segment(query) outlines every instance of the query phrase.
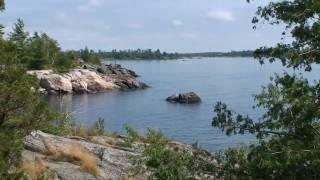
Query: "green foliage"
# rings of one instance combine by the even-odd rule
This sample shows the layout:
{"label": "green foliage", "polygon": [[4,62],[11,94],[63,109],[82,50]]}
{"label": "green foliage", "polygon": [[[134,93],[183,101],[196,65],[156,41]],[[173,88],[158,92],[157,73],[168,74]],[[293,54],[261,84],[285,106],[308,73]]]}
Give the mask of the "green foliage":
{"label": "green foliage", "polygon": [[93,50],[89,50],[86,46],[85,49],[79,51],[80,57],[83,61],[84,59],[84,62],[94,64],[101,64],[100,59],[95,53]]}
{"label": "green foliage", "polygon": [[[256,120],[249,117],[238,114],[228,109],[226,105],[220,102],[216,105],[214,110],[216,114],[212,121],[212,125],[226,132],[227,135],[251,133],[256,135],[258,142],[250,146],[246,151],[238,150],[230,150],[219,159],[223,165],[222,175],[231,179],[319,179],[320,175],[319,171],[320,165],[320,143],[319,139],[320,135],[320,115],[319,106],[320,80],[310,83],[300,75],[290,75],[285,73],[281,76],[277,75],[270,79],[273,81],[268,86],[263,88],[263,91],[255,97],[257,104],[254,108],[263,108],[265,112],[262,117]],[[257,17],[253,18],[253,23],[268,22],[273,25],[283,23],[287,26],[282,35],[286,35],[289,31],[293,39],[292,44],[286,44],[280,43],[271,48],[263,47],[257,50],[255,54],[262,64],[266,59],[272,62],[280,60],[285,66],[308,71],[312,70],[312,64],[319,64],[320,54],[320,21],[319,16],[320,2],[311,0],[294,0],[292,1],[278,1],[269,3],[266,7],[260,7],[257,12]],[[233,168],[234,164],[239,164],[238,168]]]}
{"label": "green foliage", "polygon": [[4,27],[1,23],[0,25],[0,37],[2,40],[4,33]]}
{"label": "green foliage", "polygon": [[278,24],[285,24],[286,28],[282,33],[284,37],[289,35],[293,37],[293,42],[289,44],[283,42],[279,43],[274,47],[262,47],[256,51],[256,56],[262,64],[266,60],[273,62],[278,59],[282,61],[283,65],[295,68],[305,68],[305,70],[310,71],[312,63],[320,63],[320,49],[319,51],[320,43],[320,21],[319,16],[320,2],[313,0],[295,0],[293,1],[286,1],[272,2],[268,5],[264,7],[260,7],[257,12],[257,17],[253,18],[253,23],[268,22],[273,25]]}
{"label": "green foliage", "polygon": [[25,69],[17,64],[16,55],[17,46],[13,43],[0,40],[0,98],[0,177],[6,179],[13,179],[17,176],[21,176],[22,174],[19,168],[21,160],[21,153],[23,149],[23,141],[24,137],[34,130],[44,127],[53,119],[53,115],[47,107],[46,103],[39,97],[37,89],[38,89],[38,82],[34,77],[27,75]]}
{"label": "green foliage", "polygon": [[60,49],[57,42],[49,37],[47,34],[43,33],[39,34],[35,33],[32,37],[28,38],[25,48],[27,52],[25,55],[24,60],[27,64],[28,69],[44,69],[47,67],[53,66],[57,60],[57,58],[60,52]]}
{"label": "green foliage", "polygon": [[[79,65],[78,59],[82,58],[86,63],[95,64],[100,64],[100,58],[91,50],[89,51],[87,47],[85,50],[79,52],[73,51],[62,51],[57,41],[51,38],[45,33],[39,33],[35,32],[32,36],[29,36],[29,33],[25,31],[25,26],[23,20],[18,19],[16,24],[14,26],[12,32],[8,34],[10,41],[16,45],[16,54],[19,61],[17,63],[22,64],[28,69],[36,70],[47,69],[52,69],[58,72],[66,72],[70,69],[78,65]],[[0,37],[4,36],[3,35],[3,26],[0,26]]]}
{"label": "green foliage", "polygon": [[74,123],[72,121],[72,114],[70,113],[55,113],[54,118],[54,119],[50,124],[49,122],[46,126],[41,128],[40,130],[44,132],[56,135],[66,135],[70,133],[72,128],[74,125]]}
{"label": "green foliage", "polygon": [[76,67],[78,65],[79,65],[77,61],[77,56],[71,51],[66,51],[64,52],[59,52],[57,56],[57,59],[55,60],[53,65],[54,69],[55,70],[60,73],[68,72],[70,69]]}
{"label": "green foliage", "polygon": [[125,125],[125,129],[127,133],[127,135],[124,139],[125,141],[127,146],[131,147],[133,142],[135,142],[141,139],[142,138],[136,130],[135,130],[131,127],[127,125]]}
{"label": "green foliage", "polygon": [[94,128],[93,128],[96,132],[97,135],[105,135],[105,121],[104,119],[100,117],[97,122],[94,123]]}
{"label": "green foliage", "polygon": [[136,174],[147,171],[149,171],[152,173],[148,179],[168,179],[177,180],[188,179],[192,177],[193,168],[192,167],[193,163],[193,159],[191,155],[186,152],[180,152],[179,150],[175,150],[168,148],[168,144],[169,140],[159,131],[149,129],[145,137],[145,142],[149,143],[146,145],[142,155],[142,157],[133,160],[135,167],[132,171]]}
{"label": "green foliage", "polygon": [[25,25],[22,19],[18,19],[13,28],[13,32],[9,33],[9,40],[13,41],[13,42],[17,43],[18,47],[19,49],[20,47],[18,46],[22,46],[25,42],[29,34],[29,33],[25,31]]}
{"label": "green foliage", "polygon": [[240,51],[222,52],[211,52],[193,53],[187,53],[179,54],[180,57],[187,57],[191,58],[196,57],[252,57],[254,56],[254,52],[249,50],[245,50],[247,51]]}
{"label": "green foliage", "polygon": [[21,62],[19,63],[25,63],[26,60],[24,59],[26,54],[25,45],[27,39],[29,35],[29,33],[25,31],[24,24],[25,23],[21,20],[23,19],[18,19],[13,28],[13,31],[8,34],[9,36],[9,40],[15,43],[15,44],[17,48],[16,48],[18,60]]}
{"label": "green foliage", "polygon": [[231,148],[225,151],[219,151],[215,153],[214,158],[216,162],[216,166],[209,166],[208,170],[211,171],[215,170],[217,180],[218,179],[228,179],[233,180],[240,179],[247,180],[251,180],[255,179],[248,175],[247,168],[248,161],[247,160],[247,150],[243,147],[239,147],[241,148]]}
{"label": "green foliage", "polygon": [[41,131],[52,134],[57,135],[66,135],[77,136],[82,137],[88,139],[92,136],[116,135],[116,133],[109,135],[105,129],[105,121],[103,118],[99,118],[93,125],[92,127],[86,127],[81,124],[77,123],[72,120],[72,114],[70,113],[56,113],[54,117],[56,118],[50,123],[46,126],[40,129]]}
{"label": "green foliage", "polygon": [[[229,134],[243,134],[247,132],[255,134],[260,141],[257,145],[251,147],[248,156],[248,166],[252,166],[253,170],[250,175],[256,178],[269,177],[274,176],[280,178],[290,177],[301,178],[307,176],[320,177],[317,170],[320,166],[318,162],[320,156],[319,147],[319,130],[320,126],[319,121],[320,115],[318,98],[320,90],[320,82],[315,82],[315,85],[310,85],[307,80],[300,77],[292,76],[286,74],[282,77],[276,76],[273,83],[266,87],[262,93],[256,96],[257,103],[257,107],[262,107],[268,110],[260,120],[260,123],[249,118],[238,115],[227,109],[226,104],[218,103],[215,108],[217,115],[213,120],[213,126],[224,129]],[[281,171],[276,169],[281,168]]]}
{"label": "green foliage", "polygon": [[161,60],[171,59],[175,59],[179,58],[179,55],[176,53],[172,53],[162,52],[158,49],[154,51],[150,49],[143,50],[139,49],[135,50],[122,50],[116,51],[118,50],[112,50],[111,52],[107,52],[99,51],[95,53],[97,56],[103,59],[119,59],[119,60],[123,59],[128,60],[137,59],[152,60],[156,59]]}
{"label": "green foliage", "polygon": [[5,4],[4,0],[0,0],[0,11],[3,11],[5,8]]}

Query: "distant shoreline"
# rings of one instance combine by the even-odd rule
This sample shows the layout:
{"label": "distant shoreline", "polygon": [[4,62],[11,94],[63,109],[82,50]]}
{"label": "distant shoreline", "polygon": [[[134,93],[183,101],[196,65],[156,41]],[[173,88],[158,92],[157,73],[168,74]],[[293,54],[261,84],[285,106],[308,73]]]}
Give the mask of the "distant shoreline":
{"label": "distant shoreline", "polygon": [[254,51],[250,50],[237,51],[223,52],[210,52],[188,53],[179,53],[175,52],[175,53],[162,52],[158,49],[159,50],[154,51],[150,49],[144,50],[138,49],[136,50],[114,50],[110,52],[105,51],[93,52],[96,55],[101,59],[108,60],[176,60],[188,58],[205,58],[226,57],[230,57],[234,58],[243,57],[254,57]]}
{"label": "distant shoreline", "polygon": [[182,57],[174,59],[104,59],[100,60],[103,62],[104,61],[168,61],[183,60],[192,59],[196,60],[199,59],[197,60],[212,58],[254,58],[254,56],[217,56],[213,57]]}

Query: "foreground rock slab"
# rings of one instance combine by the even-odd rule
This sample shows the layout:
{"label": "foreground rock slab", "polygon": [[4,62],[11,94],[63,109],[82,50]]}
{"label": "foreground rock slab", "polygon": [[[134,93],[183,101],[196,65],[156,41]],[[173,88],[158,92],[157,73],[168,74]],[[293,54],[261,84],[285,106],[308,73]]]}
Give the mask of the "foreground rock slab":
{"label": "foreground rock slab", "polygon": [[190,104],[197,103],[201,102],[201,99],[196,93],[192,92],[187,92],[189,93],[184,93],[176,94],[171,96],[166,99],[168,102],[177,103],[181,103]]}
{"label": "foreground rock slab", "polygon": [[[25,142],[25,150],[23,154],[23,159],[31,161],[36,157],[41,158],[44,165],[48,170],[49,173],[58,179],[67,180],[75,180],[98,179],[125,179],[128,175],[132,166],[128,158],[139,154],[133,149],[131,149],[113,145],[118,143],[123,142],[123,140],[116,138],[100,136],[98,137],[92,137],[92,142],[79,137],[64,137],[47,134],[40,131],[37,131],[26,137]],[[84,148],[95,157],[98,165],[99,176],[95,176],[83,170],[79,164],[67,161],[60,158],[53,158],[54,155],[48,157],[48,152],[50,148],[54,147],[56,152],[64,152],[69,145],[71,145]],[[142,175],[134,179],[147,179],[147,177]]]}
{"label": "foreground rock slab", "polygon": [[[145,172],[134,177],[130,176],[131,171],[133,166],[130,161],[131,157],[142,158],[144,147],[149,144],[138,141],[131,144],[131,146],[126,146],[122,136],[117,136],[113,137],[107,136],[92,136],[86,139],[75,136],[58,136],[49,134],[39,131],[35,131],[25,138],[25,149],[23,153],[23,161],[31,164],[30,162],[39,162],[44,166],[45,172],[45,179],[66,180],[94,180],[115,179],[117,180],[128,179],[142,180],[147,179],[151,172]],[[184,151],[182,152],[197,155],[197,161],[212,163],[216,161],[212,157],[207,151],[198,149],[190,145],[185,144],[173,141],[168,142],[168,148],[175,150]],[[95,174],[91,173],[81,166],[84,162],[74,161],[75,158],[70,159],[64,154],[60,152],[67,152],[70,146],[74,147],[70,154],[78,154],[80,153],[75,151],[80,148],[83,149],[94,158],[95,164],[99,173]],[[199,178],[194,179],[215,179],[213,174],[205,172],[199,172]],[[83,156],[88,156],[84,154]]]}
{"label": "foreground rock slab", "polygon": [[77,69],[73,69],[66,73],[62,74],[55,73],[51,70],[42,70],[28,71],[28,74],[34,75],[40,80],[41,92],[45,94],[69,94],[74,93],[78,94],[85,93],[92,93],[103,92],[113,90],[129,90],[144,89],[148,87],[146,84],[137,80],[138,75],[133,71],[122,67],[116,64],[110,65],[101,65],[99,66],[83,65],[83,67]]}

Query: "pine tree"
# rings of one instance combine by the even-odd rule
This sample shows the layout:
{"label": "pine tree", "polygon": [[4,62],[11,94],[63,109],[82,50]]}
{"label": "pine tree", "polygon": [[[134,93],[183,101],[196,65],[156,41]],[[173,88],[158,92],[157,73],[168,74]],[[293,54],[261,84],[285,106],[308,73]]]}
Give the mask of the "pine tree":
{"label": "pine tree", "polygon": [[10,32],[9,35],[9,40],[15,42],[19,50],[22,50],[26,41],[27,37],[28,37],[29,33],[25,31],[25,26],[23,20],[19,18],[15,24],[13,28],[13,32]]}
{"label": "pine tree", "polygon": [[5,8],[5,4],[4,0],[0,0],[0,11],[4,11]]}
{"label": "pine tree", "polygon": [[0,38],[3,38],[4,32],[4,27],[1,23],[0,25]]}

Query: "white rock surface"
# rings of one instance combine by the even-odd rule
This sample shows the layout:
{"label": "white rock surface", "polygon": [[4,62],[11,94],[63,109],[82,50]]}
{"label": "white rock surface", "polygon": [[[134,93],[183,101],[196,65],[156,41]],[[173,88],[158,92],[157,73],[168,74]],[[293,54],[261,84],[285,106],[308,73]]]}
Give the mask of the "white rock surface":
{"label": "white rock surface", "polygon": [[98,67],[89,69],[74,69],[68,72],[69,73],[59,74],[55,73],[51,70],[28,71],[28,74],[36,76],[40,81],[41,88],[46,90],[48,94],[57,94],[80,93],[90,93],[103,92],[113,90],[126,90],[143,89],[147,87],[147,85],[141,82],[136,79],[137,75],[133,71],[123,68],[119,65],[103,65]]}

